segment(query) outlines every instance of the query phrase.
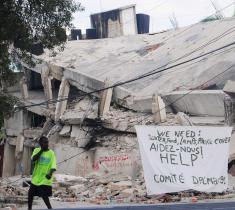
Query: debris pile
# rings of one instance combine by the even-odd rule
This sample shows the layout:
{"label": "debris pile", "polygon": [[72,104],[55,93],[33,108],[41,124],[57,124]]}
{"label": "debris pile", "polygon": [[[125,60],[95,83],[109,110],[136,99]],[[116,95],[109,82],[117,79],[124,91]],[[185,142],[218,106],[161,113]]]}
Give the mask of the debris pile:
{"label": "debris pile", "polygon": [[18,185],[20,184],[14,182],[14,183],[8,181],[10,180],[0,180],[0,208],[11,209],[16,209],[16,205],[22,205],[26,203],[27,203],[27,189],[26,189],[22,187]]}
{"label": "debris pile", "polygon": [[[234,199],[235,197],[234,191],[229,191],[222,193],[205,193],[193,191],[189,191],[178,193],[174,193],[151,196],[147,195],[147,193],[144,181],[143,172],[134,178],[132,177],[119,174],[107,174],[105,177],[98,174],[92,174],[83,179],[83,177],[60,174],[55,174],[55,180],[53,188],[53,195],[54,199],[63,202],[80,202],[86,204],[104,205],[115,204],[147,204],[170,203],[179,202],[190,203],[199,202],[203,200],[216,199]],[[8,209],[15,210],[19,206],[27,204],[27,195],[28,187],[24,188],[22,186],[22,179],[13,185],[5,181],[0,181],[0,209]]]}
{"label": "debris pile", "polygon": [[115,174],[105,176],[101,176],[94,174],[85,178],[65,175],[56,175],[56,181],[54,187],[54,196],[57,200],[65,202],[82,202],[99,205],[118,204],[155,204],[159,203],[180,202],[195,202],[208,199],[225,199],[234,198],[234,194],[230,192],[218,193],[205,193],[188,191],[179,193],[167,194],[155,196],[148,196],[147,193],[144,181],[143,174],[134,179],[128,176],[119,175]]}
{"label": "debris pile", "polygon": [[60,200],[69,202],[74,201],[79,201],[89,203],[100,204],[123,203],[142,203],[148,200],[145,195],[146,195],[146,191],[143,180],[138,178],[134,180],[130,177],[126,176],[113,174],[102,177],[96,174],[93,174],[86,178],[69,176],[64,175],[64,180],[61,179],[61,175],[56,175],[56,180],[54,188],[55,189],[54,196]]}

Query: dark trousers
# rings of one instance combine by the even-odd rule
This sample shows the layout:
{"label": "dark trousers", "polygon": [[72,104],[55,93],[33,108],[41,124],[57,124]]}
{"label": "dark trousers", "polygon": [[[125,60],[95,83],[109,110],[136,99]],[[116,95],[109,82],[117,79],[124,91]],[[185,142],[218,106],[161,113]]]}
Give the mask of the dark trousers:
{"label": "dark trousers", "polygon": [[52,189],[51,186],[38,186],[31,184],[28,192],[28,210],[32,210],[33,199],[35,195],[36,196],[42,197],[42,198],[48,209],[52,209],[49,199],[49,196],[51,196]]}

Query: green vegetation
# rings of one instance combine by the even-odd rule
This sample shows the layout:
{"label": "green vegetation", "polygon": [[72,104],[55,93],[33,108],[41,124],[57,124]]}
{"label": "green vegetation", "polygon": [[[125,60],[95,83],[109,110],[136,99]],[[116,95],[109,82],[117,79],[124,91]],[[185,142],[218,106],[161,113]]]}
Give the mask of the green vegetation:
{"label": "green vegetation", "polygon": [[0,129],[3,122],[3,116],[9,115],[12,111],[16,100],[7,94],[6,87],[14,83],[14,73],[12,70],[11,64],[15,61],[20,60],[32,64],[32,47],[35,43],[39,43],[44,48],[52,50],[57,46],[63,47],[67,37],[65,29],[71,27],[72,14],[76,11],[83,10],[80,4],[75,4],[73,0],[2,0],[0,3],[0,74]]}

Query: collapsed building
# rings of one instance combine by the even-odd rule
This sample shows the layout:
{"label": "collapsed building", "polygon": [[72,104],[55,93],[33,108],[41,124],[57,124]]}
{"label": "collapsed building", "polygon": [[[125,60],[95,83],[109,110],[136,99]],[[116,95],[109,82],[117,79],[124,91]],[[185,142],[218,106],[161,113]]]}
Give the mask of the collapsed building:
{"label": "collapsed building", "polygon": [[[62,52],[58,51],[55,57],[50,56],[50,51],[39,56],[35,56],[36,66],[32,66],[22,63],[22,70],[19,74],[19,82],[13,87],[9,88],[9,92],[20,100],[23,105],[18,108],[11,118],[5,120],[4,126],[7,138],[4,143],[4,151],[0,152],[3,158],[2,173],[3,177],[19,174],[30,174],[31,166],[30,158],[33,149],[37,144],[37,138],[42,135],[48,135],[50,146],[56,153],[58,165],[58,173],[70,174],[84,177],[92,173],[136,176],[142,169],[139,151],[134,126],[138,124],[151,125],[204,125],[217,126],[234,125],[234,105],[233,100],[235,73],[234,51],[233,46],[216,51],[202,57],[199,56],[233,42],[234,36],[232,29],[235,22],[234,18],[205,23],[200,23],[184,28],[155,34],[133,35],[106,39],[69,41]],[[234,134],[230,146],[230,154],[234,153]],[[150,75],[142,78],[142,75]],[[112,86],[108,89],[104,88]]]}

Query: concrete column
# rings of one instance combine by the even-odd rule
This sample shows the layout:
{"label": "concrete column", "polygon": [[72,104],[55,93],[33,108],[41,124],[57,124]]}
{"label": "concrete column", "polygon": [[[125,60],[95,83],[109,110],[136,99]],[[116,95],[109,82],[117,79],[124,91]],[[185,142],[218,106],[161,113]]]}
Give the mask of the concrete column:
{"label": "concrete column", "polygon": [[160,96],[157,96],[153,95],[152,110],[152,111],[154,118],[155,123],[165,122],[166,120],[166,112],[165,105],[163,101]]}
{"label": "concrete column", "polygon": [[18,137],[17,135],[16,143],[15,156],[16,159],[20,160],[22,157],[24,145],[24,136],[21,134],[20,133]]}
{"label": "concrete column", "polygon": [[23,166],[22,159],[23,155],[24,143],[24,137],[21,133],[18,137],[17,135],[16,143],[15,152],[15,175],[23,175]]}
{"label": "concrete column", "polygon": [[[47,100],[52,100],[53,98],[52,87],[51,82],[52,78],[49,74],[49,69],[41,72],[41,76],[42,84],[44,88],[44,93]],[[48,104],[48,107],[51,108],[53,107],[53,104]]]}
{"label": "concrete column", "polygon": [[[101,116],[108,112],[110,107],[111,99],[112,101],[113,88],[112,88],[102,91],[101,96],[99,107],[99,116]],[[105,83],[104,87],[105,85],[105,87],[109,87],[110,85],[109,81],[106,78]]]}
{"label": "concrete column", "polygon": [[11,145],[6,142],[4,148],[3,166],[3,172],[2,176],[5,177],[9,177],[15,175],[14,172],[15,174],[15,147]]}
{"label": "concrete column", "polygon": [[24,75],[20,81],[20,88],[22,96],[23,99],[27,100],[29,98],[28,87],[26,82],[26,78]]}
{"label": "concrete column", "polygon": [[24,146],[22,161],[23,170],[23,174],[26,175],[30,175],[31,166],[31,162],[32,148]]}
{"label": "concrete column", "polygon": [[[63,78],[61,82],[61,83],[58,96],[58,102],[56,103],[55,120],[56,121],[58,121],[65,111],[67,106],[67,100],[64,100],[63,99],[67,98],[69,93],[70,87],[70,86],[69,82],[65,79]],[[59,100],[61,100],[62,98],[62,101]]]}
{"label": "concrete column", "polygon": [[[48,100],[52,100],[53,98],[52,88],[51,83],[52,78],[50,77],[49,77],[45,79],[43,85],[44,83],[44,92],[47,99]],[[51,108],[53,107],[53,104],[48,104],[48,107]]]}

